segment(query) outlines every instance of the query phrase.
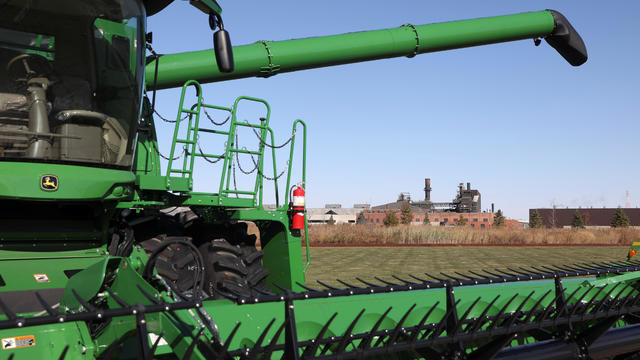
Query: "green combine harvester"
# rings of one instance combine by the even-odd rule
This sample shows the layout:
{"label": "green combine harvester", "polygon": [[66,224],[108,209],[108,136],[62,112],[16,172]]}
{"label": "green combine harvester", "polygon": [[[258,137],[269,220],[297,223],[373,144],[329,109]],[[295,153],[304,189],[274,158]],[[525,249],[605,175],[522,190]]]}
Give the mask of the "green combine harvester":
{"label": "green combine harvester", "polygon": [[[163,10],[172,0],[5,0],[0,7],[0,359],[348,359],[369,357],[407,359],[637,359],[640,355],[640,291],[640,263],[631,259],[614,263],[581,264],[558,267],[535,267],[417,276],[351,284],[305,284],[304,272],[309,265],[304,212],[306,125],[299,119],[293,123],[285,171],[278,173],[274,135],[270,127],[270,106],[265,100],[240,96],[230,108],[207,103],[200,84],[343,64],[526,39],[544,39],[572,65],[579,66],[588,59],[583,41],[564,16],[553,10],[347,34],[232,47],[222,21],[220,8],[214,0],[189,1],[208,16],[215,50],[159,55],[152,51],[145,18]],[[182,87],[170,153],[163,170],[154,124],[155,90]],[[193,190],[197,164],[204,161],[220,168],[219,184],[213,194]],[[253,123],[237,114],[247,105],[264,111]],[[225,147],[218,154],[206,146],[211,138],[221,139]],[[247,231],[249,221],[258,227],[261,245],[257,250],[255,236]],[[264,194],[275,197],[275,209],[263,205]],[[240,167],[240,158],[255,165],[251,171]],[[207,122],[210,113],[224,114]]]}

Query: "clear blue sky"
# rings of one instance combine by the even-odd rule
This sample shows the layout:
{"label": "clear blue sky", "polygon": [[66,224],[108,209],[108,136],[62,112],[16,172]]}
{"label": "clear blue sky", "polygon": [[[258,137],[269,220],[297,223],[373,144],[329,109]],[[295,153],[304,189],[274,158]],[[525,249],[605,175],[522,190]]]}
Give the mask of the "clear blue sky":
{"label": "clear blue sky", "polygon": [[[640,2],[608,2],[476,1],[454,2],[414,1],[264,1],[222,1],[223,19],[235,46],[262,40],[279,40],[394,27],[407,23],[419,24],[541,10],[550,7],[563,13],[582,35],[590,55],[587,64],[574,68],[545,43],[535,48],[531,40],[420,55],[412,59],[400,58],[277,75],[268,79],[246,79],[206,85],[204,91],[207,102],[230,106],[236,96],[249,95],[268,99],[273,109],[271,121],[278,144],[287,138],[293,119],[303,118],[309,126],[307,187],[309,207],[319,207],[326,203],[342,203],[346,208],[355,203],[379,204],[395,200],[399,192],[410,192],[414,199],[422,199],[424,178],[432,178],[432,200],[451,201],[459,182],[469,182],[481,192],[485,210],[493,203],[512,218],[528,218],[528,208],[558,206],[606,207],[625,206],[625,191],[629,189],[632,208],[640,205],[639,159],[640,71],[638,67],[640,28]],[[161,53],[183,52],[213,47],[206,16],[184,1],[177,1],[161,13],[149,18],[148,27],[154,34],[154,48]],[[175,117],[178,92],[170,90],[159,92],[158,109],[165,116]],[[208,190],[217,189],[217,173],[213,170],[201,170],[197,185]],[[170,126],[160,123],[161,148],[167,153]]]}

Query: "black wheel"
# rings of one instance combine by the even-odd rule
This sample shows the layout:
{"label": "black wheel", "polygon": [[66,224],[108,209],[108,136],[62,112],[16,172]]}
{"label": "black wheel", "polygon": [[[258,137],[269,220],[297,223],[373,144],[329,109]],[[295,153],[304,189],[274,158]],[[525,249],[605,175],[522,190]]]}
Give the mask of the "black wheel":
{"label": "black wheel", "polygon": [[[189,291],[194,287],[197,267],[197,262],[192,251],[186,246],[178,244],[174,244],[161,251],[157,257],[155,265],[157,271],[165,280],[182,293]],[[191,241],[191,238],[182,236],[167,236],[163,234],[151,238],[140,243],[148,255],[150,254],[165,242],[173,240],[184,240]]]}
{"label": "black wheel", "polygon": [[200,248],[205,264],[207,279],[205,283],[205,291],[217,298],[239,296],[248,296],[267,291],[266,282],[269,271],[262,266],[263,253],[255,247],[256,236],[246,234],[247,224],[243,223],[234,224],[229,234],[229,239],[223,238],[217,238],[202,244]]}

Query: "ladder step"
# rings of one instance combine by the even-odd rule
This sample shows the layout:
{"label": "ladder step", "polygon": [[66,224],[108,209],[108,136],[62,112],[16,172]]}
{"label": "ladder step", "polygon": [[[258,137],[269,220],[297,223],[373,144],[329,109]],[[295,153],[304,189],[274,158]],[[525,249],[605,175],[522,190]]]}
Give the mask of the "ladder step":
{"label": "ladder step", "polygon": [[230,132],[217,130],[212,129],[200,128],[199,131],[209,133],[219,134],[228,135],[229,133]]}
{"label": "ladder step", "polygon": [[197,142],[193,140],[176,139],[175,142],[178,143],[194,144]]}
{"label": "ladder step", "polygon": [[173,169],[169,170],[170,173],[184,173],[191,174],[192,172],[193,171],[189,170]]}
{"label": "ladder step", "polygon": [[242,153],[247,154],[258,155],[262,155],[262,153],[258,151],[252,151],[240,149],[228,149],[232,152]]}
{"label": "ladder step", "polygon": [[235,190],[223,190],[223,193],[228,193],[244,195],[251,195],[255,196],[256,192],[245,191]]}
{"label": "ladder step", "polygon": [[224,155],[205,154],[203,154],[199,153],[195,153],[192,155],[207,158],[218,158],[216,159],[224,158]]}
{"label": "ladder step", "polygon": [[182,109],[181,108],[181,112],[192,114],[198,114],[199,112],[194,110]]}
{"label": "ladder step", "polygon": [[248,123],[236,122],[235,125],[238,126],[250,127],[254,128],[263,129],[267,129],[267,126],[265,125],[261,125]]}

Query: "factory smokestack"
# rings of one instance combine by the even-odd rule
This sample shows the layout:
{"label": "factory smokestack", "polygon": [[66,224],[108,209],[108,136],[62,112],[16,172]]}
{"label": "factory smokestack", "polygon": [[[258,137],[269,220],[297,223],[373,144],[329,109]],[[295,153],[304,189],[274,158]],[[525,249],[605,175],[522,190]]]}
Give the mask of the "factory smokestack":
{"label": "factory smokestack", "polygon": [[432,189],[430,185],[430,178],[425,178],[425,189],[424,187],[425,195],[425,201],[430,201],[430,193]]}

